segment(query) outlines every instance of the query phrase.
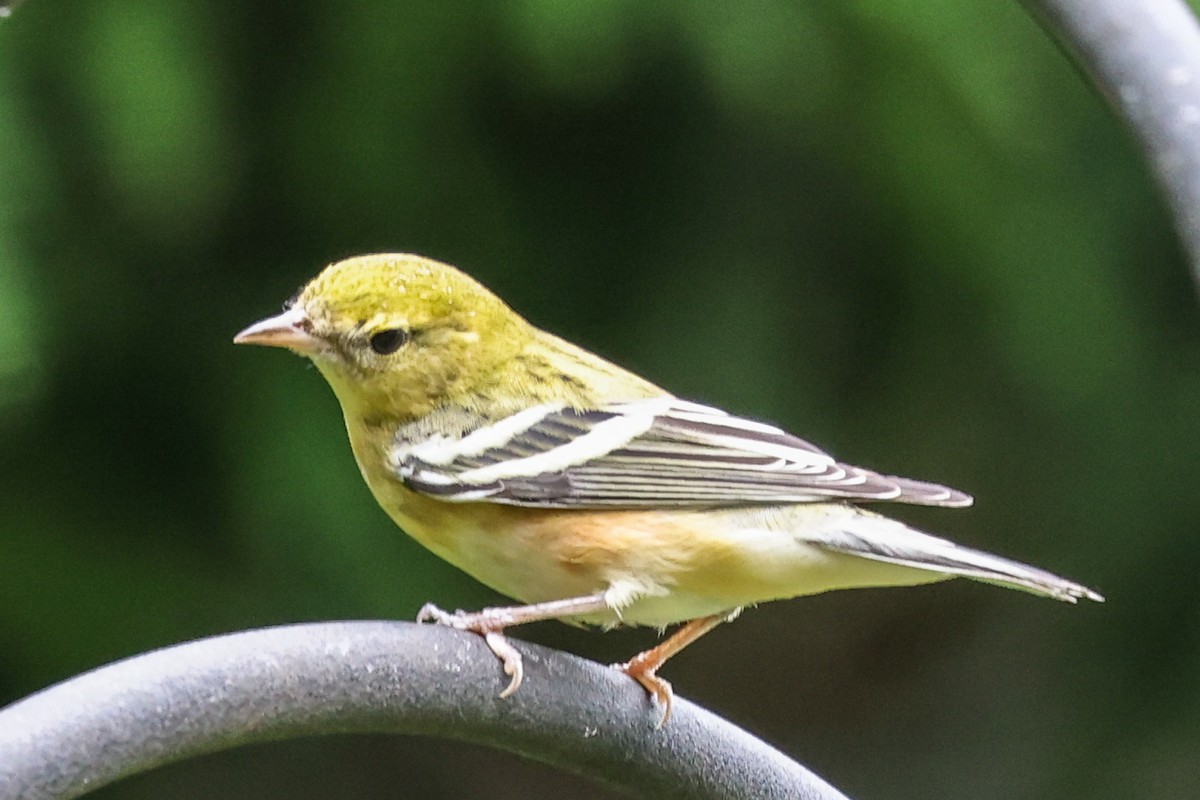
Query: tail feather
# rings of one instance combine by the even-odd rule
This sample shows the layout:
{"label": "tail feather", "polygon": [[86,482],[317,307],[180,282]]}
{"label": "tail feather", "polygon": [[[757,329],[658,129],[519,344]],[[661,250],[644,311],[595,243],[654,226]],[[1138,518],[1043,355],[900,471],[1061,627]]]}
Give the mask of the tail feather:
{"label": "tail feather", "polygon": [[917,531],[893,520],[874,515],[863,515],[857,520],[853,530],[826,531],[819,544],[829,550],[883,562],[967,578],[1021,590],[1067,602],[1074,603],[1083,598],[1103,603],[1104,598],[1094,590],[1041,569],[993,554],[957,545],[950,541]]}

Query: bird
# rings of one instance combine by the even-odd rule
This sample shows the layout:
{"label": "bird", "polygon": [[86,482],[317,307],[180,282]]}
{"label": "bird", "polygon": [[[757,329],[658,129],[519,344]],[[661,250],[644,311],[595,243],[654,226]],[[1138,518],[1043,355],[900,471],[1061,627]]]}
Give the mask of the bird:
{"label": "bird", "polygon": [[286,303],[283,310],[238,332],[233,342],[283,348],[310,359],[338,397],[356,464],[379,505],[401,529],[433,553],[519,604],[466,612],[425,604],[417,618],[481,635],[510,679],[500,696],[510,697],[524,681],[521,654],[504,635],[510,627],[546,619],[598,627],[682,625],[662,642],[615,666],[642,685],[660,711],[659,726],[669,719],[674,689],[658,672],[669,658],[748,606],[839,589],[919,585],[959,576],[1069,602],[1104,599],[1098,592],[1047,571],[933,536],[867,508],[889,503],[958,508],[972,505],[971,496],[946,486],[882,473],[840,462],[816,446],[773,425],[678,397],[637,375],[531,324],[484,286],[455,267],[419,255],[381,252],[331,263]]}

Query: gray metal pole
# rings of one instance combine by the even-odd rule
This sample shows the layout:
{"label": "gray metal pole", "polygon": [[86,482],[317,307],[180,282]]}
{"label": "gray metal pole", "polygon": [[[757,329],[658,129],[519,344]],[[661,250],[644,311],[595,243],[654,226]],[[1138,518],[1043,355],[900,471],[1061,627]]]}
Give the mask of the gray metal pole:
{"label": "gray metal pole", "polygon": [[1052,36],[1071,53],[1085,74],[1126,122],[1140,144],[1175,217],[1175,224],[1191,262],[1195,283],[1200,290],[1200,27],[1190,7],[1181,0],[1022,0]]}
{"label": "gray metal pole", "polygon": [[312,734],[383,732],[420,734],[488,745],[566,769],[637,796],[669,798],[790,798],[794,800],[845,800],[844,796],[799,764],[730,723],[680,698],[668,725],[656,731],[658,713],[641,687],[619,672],[561,652],[517,642],[525,658],[526,678],[519,692],[504,700],[497,695],[507,682],[500,665],[478,636],[436,626],[397,622],[344,622],[290,626],[221,636],[148,653],[86,673],[0,710],[0,799],[5,800],[63,800],[160,765],[240,745]]}

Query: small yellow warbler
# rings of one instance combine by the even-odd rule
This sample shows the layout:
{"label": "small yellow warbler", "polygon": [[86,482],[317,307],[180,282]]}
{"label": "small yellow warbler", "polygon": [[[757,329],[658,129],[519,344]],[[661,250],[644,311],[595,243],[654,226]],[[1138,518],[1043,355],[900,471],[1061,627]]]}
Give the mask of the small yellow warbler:
{"label": "small yellow warbler", "polygon": [[377,501],[399,526],[430,550],[489,586],[528,605],[449,613],[428,604],[419,617],[482,634],[511,679],[504,696],[518,689],[522,679],[521,656],[501,633],[510,626],[553,617],[604,626],[685,624],[666,641],[619,666],[657,698],[666,721],[673,692],[657,671],[668,658],[747,605],[843,588],[912,585],[961,576],[1073,602],[1080,597],[1103,600],[1096,592],[1034,567],[954,544],[863,509],[860,504],[881,501],[953,507],[970,505],[971,497],[946,487],[849,466],[776,427],[677,398],[639,377],[531,325],[485,288],[453,267],[414,255],[380,254],[347,259],[325,268],[281,313],[244,329],[234,342],[287,348],[311,359],[340,400],[355,458]]}

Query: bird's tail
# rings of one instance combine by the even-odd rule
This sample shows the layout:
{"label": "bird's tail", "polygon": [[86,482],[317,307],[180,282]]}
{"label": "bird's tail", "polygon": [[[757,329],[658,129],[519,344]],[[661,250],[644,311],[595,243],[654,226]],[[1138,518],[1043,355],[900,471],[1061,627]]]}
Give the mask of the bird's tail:
{"label": "bird's tail", "polygon": [[854,525],[843,526],[852,530],[823,531],[821,546],[833,551],[893,564],[977,580],[1073,603],[1082,598],[1103,602],[1104,598],[1093,590],[1038,568],[985,552],[957,545],[952,542],[915,530],[893,520],[860,510]]}

